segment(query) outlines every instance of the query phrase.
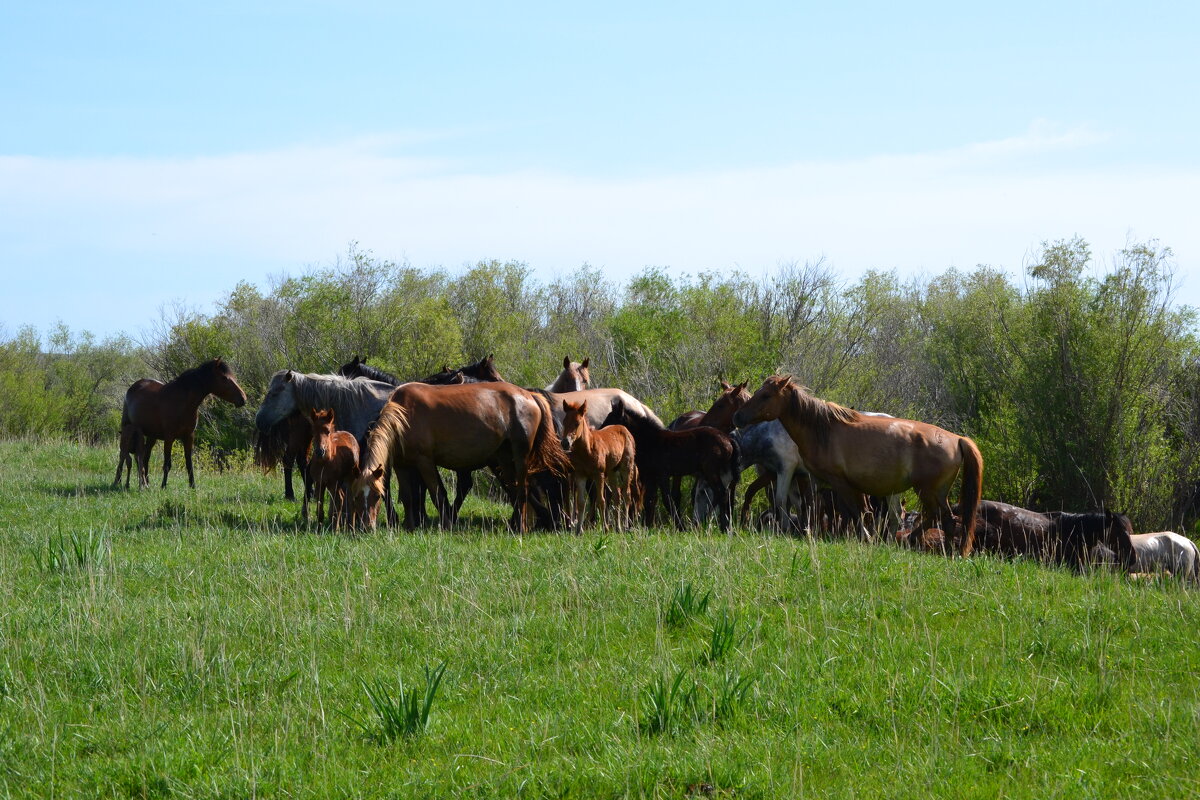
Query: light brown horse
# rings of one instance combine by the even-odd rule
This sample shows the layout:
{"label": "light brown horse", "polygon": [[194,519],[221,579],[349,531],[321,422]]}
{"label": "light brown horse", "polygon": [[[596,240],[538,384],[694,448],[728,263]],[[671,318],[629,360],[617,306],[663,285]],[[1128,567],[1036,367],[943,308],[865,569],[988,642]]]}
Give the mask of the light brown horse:
{"label": "light brown horse", "polygon": [[738,426],[778,418],[796,443],[805,464],[814,476],[829,483],[864,537],[868,536],[864,521],[863,495],[888,496],[912,489],[918,494],[923,510],[920,534],[937,520],[946,533],[957,531],[947,496],[956,477],[962,472],[961,504],[963,509],[961,536],[947,535],[951,546],[957,537],[960,555],[969,555],[973,547],[976,511],[981,498],[983,458],[974,441],[927,423],[895,418],[873,417],[815,397],[788,376],[770,376],[733,419]]}
{"label": "light brown horse", "polygon": [[132,384],[126,393],[122,412],[120,450],[114,487],[119,486],[122,467],[128,468],[129,455],[133,453],[138,458],[139,486],[148,487],[148,463],[154,444],[161,438],[164,443],[164,455],[162,487],[166,486],[172,462],[172,446],[176,439],[182,439],[189,485],[195,488],[192,453],[200,403],[210,394],[241,408],[246,402],[246,396],[228,365],[217,357],[185,372],[166,384],[152,379],[143,379]]}
{"label": "light brown horse", "polygon": [[[341,527],[347,516],[348,507],[346,503],[351,484],[357,474],[359,451],[357,440],[350,432],[336,430],[334,410],[330,409],[311,410],[307,416],[312,428],[311,453],[308,463],[308,477],[317,500],[317,523],[324,523],[324,498],[327,491],[330,495],[330,516],[336,527]],[[306,490],[302,505],[302,518],[307,522],[309,497]]]}
{"label": "light brown horse", "polygon": [[572,362],[569,356],[565,356],[563,362],[563,370],[545,390],[551,392],[560,393],[587,390],[590,386],[589,358],[585,358],[582,362]]}
{"label": "light brown horse", "polygon": [[417,470],[433,497],[444,526],[454,523],[454,513],[436,467],[467,471],[494,465],[514,507],[513,528],[524,533],[529,473],[547,470],[562,478],[569,473],[569,463],[558,442],[548,402],[543,396],[506,383],[477,383],[434,387],[417,382],[398,386],[367,437],[360,473],[352,489],[359,518],[372,519],[383,489],[381,468],[390,463],[397,472],[406,507],[406,523],[413,524],[410,482],[403,477],[411,470]]}
{"label": "light brown horse", "polygon": [[586,485],[591,480],[593,488],[592,517],[598,514],[603,528],[608,529],[605,511],[605,491],[610,489],[616,509],[617,529],[623,531],[634,511],[634,485],[637,475],[634,459],[635,445],[633,437],[627,428],[618,424],[595,430],[588,421],[586,400],[576,404],[566,400],[560,440],[569,457],[573,472],[576,524],[576,533],[582,532],[585,507]]}

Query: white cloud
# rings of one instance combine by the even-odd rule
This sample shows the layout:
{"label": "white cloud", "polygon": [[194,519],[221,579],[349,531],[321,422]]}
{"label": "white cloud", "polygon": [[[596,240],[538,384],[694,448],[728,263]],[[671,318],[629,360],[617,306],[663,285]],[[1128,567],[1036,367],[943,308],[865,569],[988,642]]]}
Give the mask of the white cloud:
{"label": "white cloud", "polygon": [[[1182,264],[1195,264],[1200,244],[1192,212],[1200,187],[1200,172],[1112,166],[1060,167],[1054,161],[1102,144],[1106,136],[1084,128],[1062,129],[1039,121],[1022,136],[934,152],[829,162],[800,162],[765,168],[617,178],[530,171],[485,174],[467,171],[455,163],[394,155],[406,142],[393,139],[362,139],[336,145],[184,159],[52,159],[0,156],[0,262],[32,262],[72,254],[76,260],[98,259],[128,270],[204,257],[212,261],[220,290],[240,279],[260,280],[265,272],[329,259],[354,239],[383,257],[407,258],[415,264],[453,266],[483,258],[520,259],[548,272],[590,262],[619,277],[651,264],[694,270],[739,266],[756,271],[784,261],[825,255],[848,274],[869,267],[935,270],[984,262],[1016,268],[1029,247],[1044,239],[1081,234],[1100,252],[1123,245],[1128,235],[1157,238],[1174,247]],[[191,295],[165,283],[164,298]],[[245,274],[254,265],[269,265],[259,274]]]}

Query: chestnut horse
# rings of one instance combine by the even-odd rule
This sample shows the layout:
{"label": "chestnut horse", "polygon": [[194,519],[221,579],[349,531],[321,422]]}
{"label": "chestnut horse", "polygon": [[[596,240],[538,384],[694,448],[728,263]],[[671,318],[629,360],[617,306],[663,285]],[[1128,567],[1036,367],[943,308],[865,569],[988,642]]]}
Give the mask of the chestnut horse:
{"label": "chestnut horse", "polygon": [[[331,496],[330,507],[331,519],[337,527],[341,526],[348,510],[346,502],[351,483],[356,476],[359,457],[358,443],[354,436],[346,431],[336,430],[334,409],[311,410],[307,416],[311,425],[312,435],[311,439],[312,451],[308,466],[308,472],[317,501],[317,521],[320,525],[324,520],[324,496],[327,491]],[[302,519],[308,520],[308,494],[306,491],[302,506]]]}
{"label": "chestnut horse", "polygon": [[229,366],[218,357],[187,371],[168,383],[147,379],[136,381],[126,392],[122,413],[120,451],[114,487],[119,486],[122,467],[126,468],[127,484],[130,452],[137,456],[140,487],[149,486],[148,470],[149,458],[155,443],[160,439],[164,441],[164,454],[162,488],[166,486],[172,462],[172,447],[176,439],[182,440],[189,485],[194,488],[193,451],[199,406],[210,393],[238,407],[245,405],[246,396]]}
{"label": "chestnut horse", "polygon": [[560,393],[580,391],[590,388],[589,358],[585,358],[582,362],[572,362],[567,355],[563,361],[563,370],[551,384],[545,387],[545,391]]}
{"label": "chestnut horse", "polygon": [[870,538],[864,522],[865,507],[862,495],[889,496],[914,488],[923,506],[921,534],[938,518],[951,546],[955,540],[955,522],[948,499],[949,490],[960,471],[963,476],[961,494],[964,510],[961,536],[957,537],[960,555],[969,555],[973,548],[976,510],[982,496],[983,457],[973,441],[930,424],[917,421],[869,416],[815,397],[788,376],[770,376],[734,418],[737,426],[779,418],[795,442],[811,475],[830,484],[865,538]]}
{"label": "chestnut horse", "polygon": [[573,472],[576,524],[576,534],[582,531],[585,507],[586,484],[591,480],[593,489],[592,516],[599,516],[602,527],[607,529],[604,498],[606,489],[611,490],[615,505],[618,530],[622,530],[630,519],[634,504],[634,483],[637,477],[637,469],[634,462],[635,442],[629,430],[621,425],[613,425],[597,430],[592,429],[587,417],[587,402],[573,403],[568,401],[563,404],[565,413],[561,433],[561,442],[569,457]]}
{"label": "chestnut horse", "polygon": [[548,402],[543,396],[506,383],[495,382],[436,387],[414,382],[397,387],[367,438],[360,474],[353,487],[357,509],[373,520],[384,488],[382,468],[390,464],[397,472],[406,507],[406,524],[413,525],[411,482],[405,478],[409,470],[416,470],[432,493],[443,525],[452,524],[455,517],[436,467],[467,471],[495,465],[514,506],[513,528],[525,532],[525,510],[528,500],[528,475],[543,469],[565,478],[570,466],[558,442]]}

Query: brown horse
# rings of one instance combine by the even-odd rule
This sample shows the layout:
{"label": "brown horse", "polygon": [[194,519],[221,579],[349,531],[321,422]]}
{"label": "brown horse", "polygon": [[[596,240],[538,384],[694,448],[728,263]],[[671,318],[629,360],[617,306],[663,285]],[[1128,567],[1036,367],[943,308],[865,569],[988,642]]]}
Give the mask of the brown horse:
{"label": "brown horse", "polygon": [[122,413],[120,453],[114,487],[119,486],[122,466],[128,467],[128,454],[135,452],[138,459],[139,486],[149,486],[148,465],[151,452],[158,439],[164,441],[164,454],[162,488],[166,486],[171,464],[172,446],[176,439],[182,439],[189,485],[195,487],[192,455],[199,405],[210,393],[240,408],[246,401],[246,396],[228,365],[219,357],[187,371],[168,383],[147,379],[136,381],[126,392]]}
{"label": "brown horse", "polygon": [[721,393],[707,412],[695,411],[686,412],[675,419],[667,426],[669,430],[683,430],[703,426],[713,427],[730,434],[733,428],[733,416],[750,398],[750,393],[746,390],[747,382],[736,385],[732,385],[723,380],[719,380]]}
{"label": "brown horse", "polygon": [[589,358],[585,358],[582,362],[572,362],[567,355],[563,361],[563,370],[552,383],[544,389],[550,392],[561,393],[586,390],[590,387]]}
{"label": "brown horse", "polygon": [[312,438],[312,426],[305,415],[297,410],[265,432],[257,431],[254,446],[254,456],[256,465],[268,472],[281,462],[284,470],[285,499],[295,501],[293,485],[293,467],[299,471],[306,497],[312,492],[308,480],[308,453]]}
{"label": "brown horse", "polygon": [[963,476],[961,495],[964,508],[962,534],[958,539],[960,555],[969,555],[973,547],[976,509],[981,499],[983,459],[974,441],[924,422],[892,418],[872,417],[813,396],[790,377],[780,375],[768,377],[747,404],[733,416],[737,426],[779,418],[796,444],[810,473],[830,485],[864,537],[869,537],[864,520],[863,495],[889,496],[914,488],[923,506],[921,533],[937,518],[951,545],[954,541],[955,523],[947,496],[960,471]]}
{"label": "brown horse", "polygon": [[520,533],[525,531],[525,510],[529,498],[528,475],[544,469],[565,478],[570,466],[558,443],[548,402],[543,396],[506,383],[491,382],[434,387],[415,382],[397,387],[367,438],[360,474],[353,488],[358,513],[372,519],[383,491],[383,468],[389,464],[397,471],[406,507],[406,523],[413,525],[411,482],[403,476],[415,469],[429,488],[444,525],[453,524],[454,513],[436,467],[467,471],[494,465],[514,506],[513,525]]}
{"label": "brown horse", "polygon": [[616,508],[617,527],[620,531],[629,521],[634,507],[634,483],[637,477],[637,469],[634,462],[635,444],[632,434],[623,425],[612,425],[595,431],[588,422],[586,400],[577,404],[568,401],[563,404],[565,413],[562,427],[561,442],[569,457],[573,472],[576,524],[576,533],[582,532],[587,482],[591,481],[593,489],[592,516],[599,516],[602,526],[607,530],[607,520],[605,512],[605,491],[610,489]]}
{"label": "brown horse", "polygon": [[[317,501],[317,523],[322,524],[324,520],[324,498],[327,491],[331,495],[330,508],[331,519],[338,528],[342,525],[348,509],[346,502],[351,483],[356,476],[359,458],[358,442],[353,435],[345,431],[336,430],[334,409],[310,410],[308,417],[312,432],[311,443],[312,449],[308,472]],[[302,519],[308,520],[308,493],[306,490],[302,506]]]}

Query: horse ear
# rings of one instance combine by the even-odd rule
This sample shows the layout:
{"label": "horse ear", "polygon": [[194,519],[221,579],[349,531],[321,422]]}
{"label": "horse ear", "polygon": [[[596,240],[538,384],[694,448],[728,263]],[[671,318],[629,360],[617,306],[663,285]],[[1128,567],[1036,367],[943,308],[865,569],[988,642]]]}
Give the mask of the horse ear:
{"label": "horse ear", "polygon": [[489,355],[487,356],[486,360],[489,364],[493,362],[494,358],[494,353],[489,353]]}
{"label": "horse ear", "polygon": [[377,467],[371,474],[371,476],[374,480],[378,480],[382,478],[386,469],[382,465]]}
{"label": "horse ear", "polygon": [[284,380],[289,382],[293,380],[294,374],[293,370],[288,369],[284,376]]}
{"label": "horse ear", "polygon": [[583,361],[580,363],[580,367],[586,369],[589,365],[590,357],[585,357]]}
{"label": "horse ear", "polygon": [[719,384],[722,390],[726,392],[730,391],[734,387],[723,379],[719,379]]}
{"label": "horse ear", "polygon": [[736,387],[739,391],[746,390],[749,381],[745,381],[741,383]]}
{"label": "horse ear", "polygon": [[563,369],[569,369],[570,365],[570,360],[569,356],[564,356],[563,363]]}
{"label": "horse ear", "polygon": [[579,413],[582,415],[586,415],[587,401],[583,399],[580,403],[578,407]]}

